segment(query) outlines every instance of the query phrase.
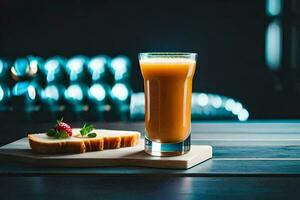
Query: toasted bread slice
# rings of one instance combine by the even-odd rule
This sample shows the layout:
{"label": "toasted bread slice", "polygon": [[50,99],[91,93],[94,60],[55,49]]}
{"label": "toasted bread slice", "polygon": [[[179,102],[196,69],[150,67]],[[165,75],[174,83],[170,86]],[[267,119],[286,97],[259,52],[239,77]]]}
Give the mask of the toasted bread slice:
{"label": "toasted bread slice", "polygon": [[94,138],[83,137],[79,134],[80,129],[73,129],[73,136],[65,139],[57,139],[49,137],[44,133],[34,134],[29,134],[28,136],[30,145],[33,151],[41,153],[80,153],[92,151],[100,151],[104,149],[114,149],[122,147],[129,147],[137,145],[140,137],[140,133],[135,131],[104,130],[98,129],[92,130],[98,135]]}
{"label": "toasted bread slice", "polygon": [[57,139],[49,137],[44,133],[39,133],[41,134],[29,134],[28,137],[30,145],[31,146],[32,150],[40,153],[82,153],[88,151],[98,151],[103,150],[104,146],[104,139],[103,137],[91,138],[82,138],[72,137],[64,139]]}

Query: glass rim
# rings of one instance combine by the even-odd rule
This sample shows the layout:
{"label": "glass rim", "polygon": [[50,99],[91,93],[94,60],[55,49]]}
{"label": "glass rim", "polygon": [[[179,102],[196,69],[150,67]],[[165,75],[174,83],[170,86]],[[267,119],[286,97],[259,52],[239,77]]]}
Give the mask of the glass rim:
{"label": "glass rim", "polygon": [[143,53],[138,53],[138,57],[139,59],[152,58],[183,58],[196,59],[198,54],[197,53],[187,52],[141,52]]}

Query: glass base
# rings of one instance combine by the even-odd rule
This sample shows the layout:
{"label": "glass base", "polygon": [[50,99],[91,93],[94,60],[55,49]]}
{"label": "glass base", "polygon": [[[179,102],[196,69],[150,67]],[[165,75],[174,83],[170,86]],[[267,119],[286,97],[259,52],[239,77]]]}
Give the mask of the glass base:
{"label": "glass base", "polygon": [[153,156],[176,156],[184,154],[190,151],[190,134],[189,137],[182,142],[176,143],[160,143],[152,141],[146,137],[145,138],[145,152]]}

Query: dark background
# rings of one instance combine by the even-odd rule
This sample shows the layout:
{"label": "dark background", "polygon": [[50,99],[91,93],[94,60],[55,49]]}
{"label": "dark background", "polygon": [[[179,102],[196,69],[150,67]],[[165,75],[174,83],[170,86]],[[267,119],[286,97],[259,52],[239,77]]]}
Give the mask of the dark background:
{"label": "dark background", "polygon": [[1,0],[0,5],[0,57],[15,58],[32,54],[47,58],[56,55],[68,57],[79,54],[91,56],[101,53],[111,56],[122,54],[129,56],[133,63],[131,80],[134,92],[143,91],[143,84],[137,60],[137,52],[158,51],[182,51],[195,52],[199,54],[194,84],[194,91],[199,92],[215,93],[235,98],[241,102],[249,111],[251,119],[279,119],[300,118],[299,66],[297,57],[298,37],[298,10],[299,6],[296,1],[283,1],[283,10],[280,16],[274,17],[282,23],[283,37],[282,61],[279,70],[274,72],[265,65],[265,39],[267,26],[275,18],[266,15],[266,2],[262,0],[245,1],[235,0],[212,0],[194,1],[188,0],[147,1],[143,0],[135,1],[81,1],[77,0],[63,1],[48,0],[40,1],[33,1]]}

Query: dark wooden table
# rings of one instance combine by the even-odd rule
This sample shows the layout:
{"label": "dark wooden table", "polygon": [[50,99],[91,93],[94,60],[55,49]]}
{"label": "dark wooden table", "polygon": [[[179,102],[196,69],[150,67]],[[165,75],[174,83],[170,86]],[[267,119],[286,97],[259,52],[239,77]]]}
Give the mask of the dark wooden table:
{"label": "dark wooden table", "polygon": [[[206,199],[300,199],[300,121],[265,121],[261,122],[239,123],[194,123],[192,129],[192,144],[211,144],[214,149],[213,159],[187,170],[175,170],[129,167],[84,168],[44,168],[15,163],[5,160],[0,160],[0,199],[127,199]],[[10,124],[1,126],[1,143],[3,144],[25,135],[29,128],[34,131],[41,131],[49,128],[51,124],[25,124],[17,126],[12,132]],[[144,132],[143,123],[107,123],[105,124],[94,124],[98,127],[104,128],[137,130]]]}

